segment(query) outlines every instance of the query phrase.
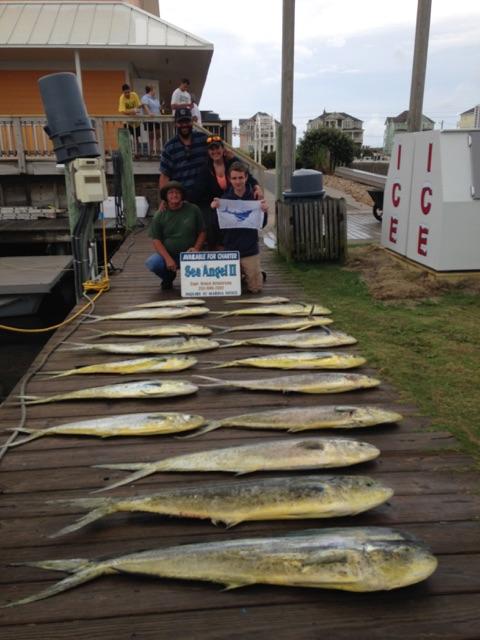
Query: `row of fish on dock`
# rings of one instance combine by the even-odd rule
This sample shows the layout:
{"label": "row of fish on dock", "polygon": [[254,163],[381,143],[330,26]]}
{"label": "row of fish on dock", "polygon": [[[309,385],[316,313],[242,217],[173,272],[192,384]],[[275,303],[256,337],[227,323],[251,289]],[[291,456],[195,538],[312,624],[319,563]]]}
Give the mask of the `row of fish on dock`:
{"label": "row of fish on dock", "polygon": [[[38,593],[5,606],[23,604],[46,598],[103,575],[119,572],[219,582],[230,588],[258,583],[367,591],[399,588],[424,580],[436,569],[437,561],[425,545],[408,534],[381,527],[352,527],[311,530],[286,535],[177,546],[131,554],[97,562],[85,559],[44,561],[28,565],[70,573],[68,577]],[[144,304],[121,313],[94,318],[93,322],[108,320],[162,320],[168,323],[149,327],[95,331],[90,343],[64,345],[73,351],[143,355],[134,359],[91,364],[63,371],[49,372],[50,378],[87,374],[123,374],[183,371],[199,364],[195,356],[183,354],[247,345],[311,350],[239,358],[227,362],[207,361],[210,368],[243,367],[303,370],[356,368],[367,362],[360,355],[314,350],[356,344],[355,338],[326,327],[332,323],[329,310],[317,304],[292,303],[286,298],[268,297],[247,300],[255,305],[243,308],[244,300],[228,301],[240,304],[237,310],[216,313],[221,318],[248,315],[275,315],[283,318],[230,327],[206,326],[188,323],[167,324],[172,320],[202,316],[211,313],[201,299],[170,300]],[[383,504],[392,497],[394,490],[364,475],[314,475],[211,482],[164,489],[153,494],[130,497],[97,497],[58,501],[89,511],[85,516],[50,537],[70,534],[114,512],[141,512],[204,519],[230,527],[247,520],[306,519],[352,516]],[[208,421],[202,416],[170,411],[127,414],[73,422],[40,430],[22,429],[27,436],[9,443],[11,448],[44,436],[65,435],[94,435],[100,437],[189,433],[187,439],[220,428],[266,429],[293,433],[320,429],[349,429],[398,422],[403,416],[377,406],[314,405],[253,412]],[[230,472],[238,475],[260,471],[301,471],[344,467],[372,460],[380,455],[378,448],[365,442],[344,438],[321,437],[287,438],[246,445],[225,447],[165,458],[155,462],[96,465],[102,468],[131,471],[129,476],[97,491],[105,491],[133,482],[157,472]],[[203,382],[155,379],[88,388],[47,396],[23,396],[22,401],[28,404],[87,399],[161,398],[193,394],[201,387],[226,387],[287,393],[333,393],[378,386],[380,381],[367,375],[339,372],[293,375],[256,380],[225,380],[197,374]],[[221,337],[226,332],[255,331],[290,331],[266,337],[231,340]],[[106,338],[156,338],[140,342],[96,342]],[[222,333],[212,339],[213,328]]]}

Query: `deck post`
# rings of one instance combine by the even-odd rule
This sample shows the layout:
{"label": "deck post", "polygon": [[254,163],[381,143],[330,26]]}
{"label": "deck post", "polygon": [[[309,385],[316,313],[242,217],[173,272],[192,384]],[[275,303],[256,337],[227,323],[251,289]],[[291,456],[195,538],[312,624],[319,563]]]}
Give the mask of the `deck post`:
{"label": "deck post", "polygon": [[12,121],[15,140],[15,146],[17,154],[18,167],[19,173],[24,174],[26,173],[26,163],[22,132],[21,121],[19,117],[15,117]]}
{"label": "deck post", "polygon": [[119,149],[122,159],[122,176],[121,180],[122,186],[122,194],[123,206],[125,214],[126,228],[129,232],[136,227],[137,222],[135,194],[135,186],[133,169],[132,148],[129,131],[126,127],[118,130],[118,143]]}

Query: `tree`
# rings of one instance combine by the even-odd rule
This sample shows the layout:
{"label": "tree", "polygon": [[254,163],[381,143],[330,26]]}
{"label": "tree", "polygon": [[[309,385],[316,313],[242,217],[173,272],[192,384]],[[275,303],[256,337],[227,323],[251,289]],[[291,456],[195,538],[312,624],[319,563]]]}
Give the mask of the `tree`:
{"label": "tree", "polygon": [[333,172],[337,165],[343,164],[348,165],[353,161],[354,155],[354,144],[350,137],[346,135],[339,130],[334,128],[319,128],[307,132],[297,147],[297,153],[301,164],[306,168],[310,168]]}

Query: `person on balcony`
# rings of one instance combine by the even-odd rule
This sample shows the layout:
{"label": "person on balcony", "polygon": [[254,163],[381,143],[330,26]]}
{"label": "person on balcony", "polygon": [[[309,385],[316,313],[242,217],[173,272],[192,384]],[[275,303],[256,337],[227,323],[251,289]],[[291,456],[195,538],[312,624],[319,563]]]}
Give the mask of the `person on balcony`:
{"label": "person on balcony", "polygon": [[[145,88],[145,93],[141,99],[141,103],[146,116],[160,116],[160,100],[156,97],[155,90],[152,86],[147,85]],[[158,151],[160,146],[160,122],[149,123],[145,123],[144,127],[146,127],[148,131],[149,136],[150,154],[153,150]]]}
{"label": "person on balcony", "polygon": [[192,100],[191,95],[189,92],[190,81],[186,78],[183,78],[180,82],[179,88],[176,88],[172,95],[171,100],[171,105],[172,113],[175,115],[176,110],[182,107],[192,109]]}
{"label": "person on balcony", "polygon": [[[143,112],[143,106],[137,93],[131,90],[130,85],[126,83],[122,85],[122,92],[119,99],[118,111],[123,115],[138,115]],[[141,131],[140,123],[137,121],[132,121],[127,123],[130,133],[134,140],[134,148],[135,150]]]}
{"label": "person on balcony", "polygon": [[199,108],[198,105],[196,97],[194,94],[191,94],[192,104],[191,110],[192,112],[192,118],[194,123],[200,125],[202,125],[201,113]]}
{"label": "person on balcony", "polygon": [[193,129],[192,115],[190,109],[182,107],[176,110],[175,117],[175,125],[178,133],[167,142],[163,148],[160,160],[160,168],[159,187],[161,191],[166,184],[172,180],[178,181],[182,184],[187,200],[195,202],[192,192],[199,173],[205,165],[207,158],[206,134]]}
{"label": "person on balcony", "polygon": [[176,181],[170,181],[161,189],[161,198],[166,201],[166,208],[156,213],[150,227],[150,237],[152,237],[155,251],[145,262],[145,266],[162,279],[162,290],[168,290],[173,288],[173,282],[176,276],[176,272],[179,267],[180,253],[185,252],[200,251],[203,247],[206,236],[202,215],[199,208],[195,205],[185,201],[185,192],[181,183]]}
{"label": "person on balcony", "polygon": [[[231,186],[228,175],[230,166],[235,162],[239,162],[239,158],[225,148],[224,142],[219,135],[210,135],[206,140],[208,158],[206,164],[200,171],[191,193],[191,198],[201,209],[204,219],[207,235],[207,248],[214,251],[222,242],[222,235],[218,225],[218,219],[216,213],[210,206],[213,198],[220,198],[227,189]],[[256,179],[248,172],[247,184],[252,190],[254,199],[263,200],[263,192]]]}

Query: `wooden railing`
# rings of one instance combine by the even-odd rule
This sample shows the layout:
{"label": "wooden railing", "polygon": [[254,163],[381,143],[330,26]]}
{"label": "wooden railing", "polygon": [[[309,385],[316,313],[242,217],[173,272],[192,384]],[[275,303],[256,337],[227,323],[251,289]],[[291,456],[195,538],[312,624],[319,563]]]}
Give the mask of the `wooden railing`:
{"label": "wooden railing", "polygon": [[[175,127],[173,116],[143,117],[130,118],[127,122],[124,116],[97,116],[92,117],[101,156],[106,160],[111,160],[112,152],[118,148],[117,137],[117,130],[126,126],[132,131],[133,152],[136,159],[145,160],[158,158],[164,145],[175,133]],[[31,116],[13,117],[0,115],[0,162],[16,163],[19,173],[25,173],[28,162],[48,161],[56,162],[52,144],[44,130],[46,119],[40,116]],[[215,135],[219,135],[226,140],[231,140],[231,121],[217,121],[203,123],[203,128]]]}

